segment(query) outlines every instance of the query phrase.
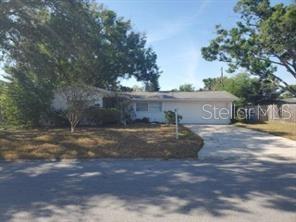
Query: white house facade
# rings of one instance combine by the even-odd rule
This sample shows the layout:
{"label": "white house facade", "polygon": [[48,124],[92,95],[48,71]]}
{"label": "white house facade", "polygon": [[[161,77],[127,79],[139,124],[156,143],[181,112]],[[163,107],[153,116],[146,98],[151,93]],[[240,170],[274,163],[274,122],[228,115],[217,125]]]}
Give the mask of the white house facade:
{"label": "white house facade", "polygon": [[[132,114],[132,119],[139,119],[148,118],[150,122],[165,122],[165,111],[173,111],[177,110],[178,114],[182,116],[181,123],[194,124],[228,124],[231,122],[233,101],[237,99],[236,97],[229,93],[224,91],[208,91],[186,92],[128,92],[116,93],[96,88],[94,95],[96,99],[95,105],[99,107],[104,107],[103,100],[104,97],[120,96],[122,99],[126,99],[130,101]],[[66,105],[65,98],[60,94],[56,92],[52,106],[56,109],[65,109]]]}
{"label": "white house facade", "polygon": [[[103,107],[103,98],[107,96],[113,96],[113,93],[111,92],[100,88],[92,87],[91,90],[92,92],[90,98],[94,104],[92,105],[99,107]],[[58,90],[54,92],[54,95],[53,100],[51,105],[53,109],[58,110],[65,110],[67,107],[67,102],[66,95],[65,95],[60,91]]]}
{"label": "white house facade", "polygon": [[128,94],[131,96],[133,109],[135,114],[134,118],[138,119],[147,118],[153,122],[165,122],[165,111],[173,111],[177,110],[178,114],[182,116],[181,123],[196,124],[229,124],[231,120],[233,101],[238,98],[227,92],[221,91],[201,91],[199,92],[132,92]]}

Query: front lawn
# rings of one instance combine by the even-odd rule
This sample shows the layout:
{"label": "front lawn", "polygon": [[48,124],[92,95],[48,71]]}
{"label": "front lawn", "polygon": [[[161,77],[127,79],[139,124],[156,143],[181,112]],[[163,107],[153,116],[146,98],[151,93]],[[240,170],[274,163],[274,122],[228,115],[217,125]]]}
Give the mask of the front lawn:
{"label": "front lawn", "polygon": [[43,130],[39,129],[25,130],[0,130],[0,159],[10,160],[25,159],[66,159],[73,158],[77,159],[90,158],[162,158],[166,159],[173,158],[196,158],[199,150],[202,146],[202,139],[184,127],[180,127],[180,140],[175,140],[175,130],[174,126],[169,126],[161,124],[134,124],[127,127],[89,128],[78,128],[76,132],[71,134],[68,129],[55,129]]}
{"label": "front lawn", "polygon": [[263,123],[249,124],[237,123],[236,125],[240,127],[243,127],[260,131],[269,133],[275,135],[280,136],[294,140],[296,140],[296,123],[283,122],[273,121],[268,121]]}

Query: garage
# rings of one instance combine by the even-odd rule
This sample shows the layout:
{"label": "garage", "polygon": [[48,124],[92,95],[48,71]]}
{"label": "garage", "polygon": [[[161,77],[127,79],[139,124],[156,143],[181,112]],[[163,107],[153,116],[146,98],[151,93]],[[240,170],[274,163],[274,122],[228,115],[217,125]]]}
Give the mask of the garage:
{"label": "garage", "polygon": [[224,91],[199,91],[197,92],[134,92],[130,93],[133,103],[133,109],[135,113],[134,118],[139,119],[147,118],[152,122],[165,122],[164,111],[175,111],[177,108],[177,111],[182,117],[181,123],[194,124],[227,124],[231,123],[233,102],[238,98],[229,93]]}

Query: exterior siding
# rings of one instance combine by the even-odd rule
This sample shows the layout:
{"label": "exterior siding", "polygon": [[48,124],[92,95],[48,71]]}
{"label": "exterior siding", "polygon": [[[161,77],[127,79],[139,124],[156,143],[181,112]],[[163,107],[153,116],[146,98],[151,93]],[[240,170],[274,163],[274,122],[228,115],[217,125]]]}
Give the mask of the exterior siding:
{"label": "exterior siding", "polygon": [[[62,95],[55,93],[52,103],[52,108],[56,110],[65,110],[67,107],[66,100]],[[101,107],[103,107],[103,95],[99,93],[98,92],[95,96],[96,100],[95,103]]]}
{"label": "exterior siding", "polygon": [[[170,101],[163,101],[162,104],[162,112],[142,112],[144,111],[137,112],[135,103],[133,104],[135,112],[135,119],[141,119],[145,117],[149,118],[153,123],[153,121],[158,122],[165,122],[164,111],[172,110],[173,112],[177,108],[179,113],[183,118],[180,123],[211,124],[229,124],[231,120],[232,102],[196,102],[190,101],[184,102]],[[219,117],[219,110],[223,109],[223,112],[227,112],[230,114],[228,115],[225,114]],[[207,109],[209,112],[202,111],[205,104],[208,104]],[[216,118],[214,118],[214,106],[216,109]],[[211,116],[208,112],[212,113],[212,118],[209,118]],[[208,119],[204,118],[208,117]]]}
{"label": "exterior siding", "polygon": [[[133,109],[135,113],[135,119],[142,119],[146,117],[147,119],[148,117],[151,122],[163,122],[165,121],[164,114],[164,103],[162,103],[162,107],[161,111],[157,112],[141,111],[136,111],[136,104],[134,101],[133,105]],[[149,104],[148,105],[149,107]]]}

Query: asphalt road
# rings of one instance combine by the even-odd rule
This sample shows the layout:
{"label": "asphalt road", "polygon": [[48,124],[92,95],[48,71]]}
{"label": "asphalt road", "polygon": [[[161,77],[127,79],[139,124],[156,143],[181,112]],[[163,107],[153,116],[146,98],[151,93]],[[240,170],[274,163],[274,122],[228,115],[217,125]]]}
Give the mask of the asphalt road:
{"label": "asphalt road", "polygon": [[230,221],[241,222],[245,221],[276,222],[296,222],[296,162],[282,157],[275,157],[266,160],[252,158],[220,160],[181,161],[173,160],[168,161],[156,160],[100,160],[52,162],[37,161],[21,162],[16,163],[0,162],[0,221],[38,221],[42,222],[55,221],[67,221],[71,222],[82,221],[127,222],[165,222],[169,221],[196,222]]}

